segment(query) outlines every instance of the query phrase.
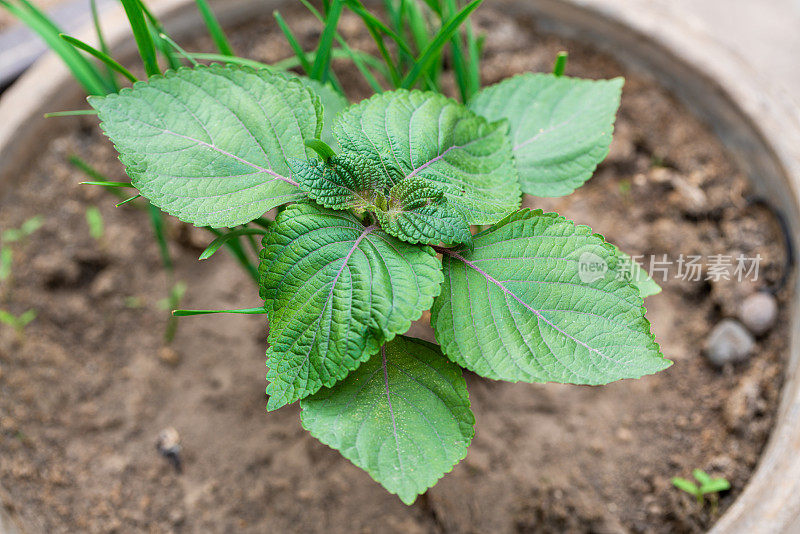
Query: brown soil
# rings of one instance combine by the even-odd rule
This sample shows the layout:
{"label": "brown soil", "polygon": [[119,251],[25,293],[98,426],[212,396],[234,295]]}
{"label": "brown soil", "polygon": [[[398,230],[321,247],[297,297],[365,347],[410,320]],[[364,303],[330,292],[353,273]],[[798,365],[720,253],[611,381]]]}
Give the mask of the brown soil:
{"label": "brown soil", "polygon": [[[525,203],[556,210],[593,227],[631,254],[762,255],[760,280],[752,284],[666,281],[663,293],[647,300],[654,331],[673,367],[658,375],[599,388],[556,385],[508,384],[467,376],[478,429],[466,460],[409,508],[347,461],[302,431],[296,406],[265,413],[264,374],[265,324],[260,317],[218,316],[183,319],[170,353],[162,348],[166,314],[158,307],[167,283],[145,214],[131,207],[114,209],[115,198],[97,189],[76,185],[82,177],[64,161],[76,153],[116,179],[124,177],[111,149],[91,120],[46,144],[16,189],[0,199],[0,228],[14,227],[37,213],[46,216],[45,227],[15,249],[14,277],[0,285],[0,307],[17,313],[34,308],[39,315],[20,336],[0,324],[0,499],[29,532],[572,532],[698,532],[717,517],[671,486],[670,476],[688,476],[696,466],[729,479],[733,489],[720,498],[720,513],[740,494],[754,468],[774,420],[786,350],[786,311],[773,331],[758,340],[756,356],[743,365],[718,371],[707,364],[700,351],[707,333],[720,317],[732,315],[742,296],[780,280],[786,261],[780,227],[767,209],[747,202],[747,184],[717,140],[663,89],[588,48],[533,32],[530,25],[485,8],[478,18],[489,34],[483,80],[489,84],[515,72],[548,70],[557,50],[570,50],[569,74],[593,77],[628,76],[611,156],[587,185],[569,198]],[[189,283],[185,307],[245,307],[257,304],[257,295],[249,280],[224,253],[200,264],[196,260],[206,236],[172,223],[176,277]],[[259,21],[237,33],[233,43],[247,56],[272,61],[290,54],[272,21]],[[156,437],[167,426],[181,434],[183,471],[179,473],[155,451]],[[101,208],[107,230],[100,242],[90,239],[84,213],[90,204]],[[291,9],[286,15],[303,40],[313,40],[320,28]],[[351,42],[368,49],[370,44],[349,17],[344,28]],[[354,97],[367,90],[352,84]]]}

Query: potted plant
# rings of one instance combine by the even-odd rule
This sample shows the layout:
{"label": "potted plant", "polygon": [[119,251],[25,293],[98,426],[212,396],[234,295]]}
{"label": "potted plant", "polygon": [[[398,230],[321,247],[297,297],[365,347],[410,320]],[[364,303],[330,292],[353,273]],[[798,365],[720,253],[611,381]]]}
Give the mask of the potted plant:
{"label": "potted plant", "polygon": [[[186,68],[141,82],[115,96],[93,99],[105,129],[121,153],[135,186],[153,203],[196,225],[232,228],[254,221],[275,205],[274,195],[302,201],[281,210],[275,221],[226,231],[210,245],[207,254],[236,239],[265,233],[260,282],[267,305],[246,311],[270,314],[270,402],[274,408],[304,397],[304,425],[409,502],[463,456],[472,432],[465,389],[455,363],[493,379],[598,383],[655,371],[667,365],[654,345],[641,309],[641,296],[652,290],[652,282],[634,271],[625,255],[587,230],[556,216],[538,212],[514,212],[518,174],[523,191],[545,197],[565,193],[586,180],[606,151],[619,93],[619,81],[591,82],[561,77],[563,64],[554,74],[523,76],[470,95],[465,106],[429,91],[391,91],[348,108],[330,122],[331,108],[346,105],[330,87],[294,76],[237,66]],[[579,115],[587,122],[567,131],[581,138],[579,165],[564,175],[551,159],[570,165],[577,147],[559,141],[557,128],[539,139],[542,122],[524,122],[532,94],[549,104],[541,91],[557,96],[576,94],[564,117]],[[405,303],[377,308],[360,320],[355,308],[324,327],[304,320],[304,314],[326,318],[342,312],[338,296],[353,291],[382,304],[398,295]],[[412,382],[432,379],[420,364],[436,367],[438,376],[420,398],[421,419],[397,420],[391,393],[407,396],[421,393]],[[443,350],[398,336],[433,303],[433,324]],[[423,445],[433,435],[424,429],[425,417],[436,417],[454,431],[442,456],[432,463]],[[366,408],[381,409],[366,448],[354,447],[351,432],[363,410],[342,409],[349,402],[362,403]],[[404,261],[413,266],[389,292],[380,295],[380,278],[365,279],[362,289],[353,284],[380,261],[391,264],[384,274],[400,272]],[[477,281],[485,285],[482,306],[501,296],[507,304],[464,314],[463,293]],[[635,352],[608,354],[577,336],[580,331],[598,339],[625,331],[625,337],[606,344],[638,344]],[[398,435],[397,426],[406,432],[424,431],[397,449],[391,460],[373,458],[378,442]],[[240,181],[249,174],[256,178],[247,187],[276,190],[260,196],[226,191],[220,176]],[[575,268],[530,268],[528,258],[547,252],[550,261],[566,261]],[[251,102],[245,110],[223,108],[243,104],[242,95],[258,93],[255,103],[286,99],[281,107],[263,110]],[[569,313],[625,323],[621,330],[564,318]],[[161,158],[149,152],[154,146],[191,153],[189,159]],[[519,289],[530,284],[569,287],[569,295]],[[325,351],[316,338],[305,339],[295,333],[310,326],[325,332]],[[264,127],[266,116],[297,124],[299,131]],[[522,344],[484,354],[482,348],[502,345],[521,332]],[[284,149],[277,155],[261,149],[258,141],[271,138]],[[487,329],[499,310],[510,321],[493,334]],[[569,312],[544,306],[550,298],[572,302]],[[586,358],[576,367],[560,366],[559,360],[582,353]],[[310,70],[324,73],[326,59],[318,50]],[[612,291],[614,302],[588,298],[599,290]],[[382,138],[373,121],[398,126]],[[403,459],[431,469],[427,472],[402,469]],[[338,327],[362,329],[360,336],[336,335]],[[307,360],[294,350],[298,341],[314,355]],[[178,168],[202,172],[180,182]],[[632,354],[643,357],[639,363],[614,364]],[[131,125],[144,115],[155,118],[150,125]],[[323,33],[321,48],[336,36],[333,30]],[[318,279],[303,267],[324,267]],[[315,309],[314,292],[329,296]],[[174,124],[159,133],[155,119]],[[297,294],[293,289],[311,285],[313,292]],[[504,244],[503,239],[526,244],[518,249]],[[180,199],[202,190],[206,198]],[[488,225],[473,236],[469,225]],[[136,144],[152,133],[154,144]],[[522,319],[531,330],[523,331],[515,323]],[[426,224],[427,216],[449,224]],[[387,243],[400,254],[380,250]],[[194,86],[191,97],[178,92]],[[291,378],[298,368],[306,379]],[[571,243],[575,249],[561,249],[559,243]],[[219,147],[217,136],[232,144]],[[308,277],[289,276],[298,269]],[[527,353],[527,363],[513,359]],[[175,102],[187,111],[175,113]]]}

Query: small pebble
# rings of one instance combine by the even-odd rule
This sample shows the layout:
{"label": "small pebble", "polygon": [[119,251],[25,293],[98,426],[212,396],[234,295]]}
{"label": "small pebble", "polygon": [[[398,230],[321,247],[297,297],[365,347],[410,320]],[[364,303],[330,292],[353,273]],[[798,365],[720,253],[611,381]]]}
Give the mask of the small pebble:
{"label": "small pebble", "polygon": [[182,472],[182,465],[180,457],[181,447],[179,434],[174,428],[169,427],[162,430],[159,434],[156,443],[156,447],[159,453],[165,457],[170,462],[177,472]]}
{"label": "small pebble", "polygon": [[159,348],[158,356],[160,360],[164,363],[173,367],[177,366],[181,360],[180,354],[176,351],[170,347],[166,347]]}
{"label": "small pebble", "polygon": [[754,341],[751,335],[739,322],[732,319],[724,319],[713,328],[706,341],[705,353],[710,362],[719,367],[723,367],[727,364],[745,361],[751,354],[754,347]]}
{"label": "small pebble", "polygon": [[170,512],[169,515],[170,522],[174,525],[178,525],[182,524],[185,520],[185,514],[182,510],[176,509]]}
{"label": "small pebble", "polygon": [[743,324],[755,335],[762,335],[771,329],[775,324],[777,317],[778,308],[776,300],[774,296],[765,292],[759,292],[747,297],[742,303],[739,312],[739,317]]}
{"label": "small pebble", "polygon": [[633,434],[628,428],[621,427],[617,430],[616,435],[617,439],[623,442],[630,442],[633,438]]}

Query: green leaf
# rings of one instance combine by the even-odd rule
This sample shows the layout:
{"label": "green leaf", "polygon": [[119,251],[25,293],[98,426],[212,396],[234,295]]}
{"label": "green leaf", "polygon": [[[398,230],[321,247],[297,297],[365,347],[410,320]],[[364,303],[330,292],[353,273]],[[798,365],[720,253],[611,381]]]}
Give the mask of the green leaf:
{"label": "green leaf", "polygon": [[356,154],[344,153],[345,154],[330,157],[328,161],[324,163],[316,159],[305,161],[295,161],[291,163],[294,171],[293,176],[301,189],[307,193],[309,197],[325,207],[340,210],[353,208],[362,210],[374,205],[377,190],[384,186],[385,178],[378,170],[371,161]]}
{"label": "green leaf", "polygon": [[459,210],[451,207],[442,189],[432,182],[418,177],[412,177],[401,182],[390,188],[386,211],[375,211],[382,228],[388,233],[405,241],[414,243],[437,244],[441,242],[449,245],[473,242],[469,225]]}
{"label": "green leaf", "polygon": [[319,138],[322,126],[322,107],[317,96],[298,81],[285,76],[243,67],[212,65],[168,72],[164,77],[157,76],[114,95],[90,98],[89,102],[99,113],[103,128],[117,148],[135,187],[155,205],[184,221],[200,226],[231,227],[245,223],[282,204],[300,199],[303,195],[289,175],[288,159],[308,157],[304,139]]}
{"label": "green leaf", "polygon": [[568,194],[586,182],[592,175],[596,167],[608,154],[616,111],[619,106],[623,79],[601,80],[586,80],[538,73],[517,76],[482,90],[470,102],[470,109],[492,121],[508,119],[514,157],[524,193],[542,197],[556,197]]}
{"label": "green leaf", "polygon": [[391,237],[375,226],[365,227],[352,213],[331,211],[314,205],[301,203],[292,205],[280,213],[271,231],[265,236],[259,269],[261,276],[261,292],[270,320],[268,360],[269,400],[268,409],[275,409],[314,393],[324,386],[332,386],[365,361],[396,334],[406,332],[412,322],[430,307],[441,286],[442,278],[441,267],[431,248],[411,245]]}
{"label": "green leaf", "polygon": [[[358,153],[368,158],[384,170],[391,179],[390,185],[415,176],[434,182],[444,190],[450,204],[463,212],[470,224],[483,224],[495,222],[518,207],[520,203],[520,191],[511,155],[511,148],[504,124],[490,124],[453,100],[436,93],[400,90],[382,93],[349,108],[341,114],[335,127],[335,133],[343,150]],[[393,176],[395,168],[400,170],[401,177]]]}
{"label": "green leaf", "polygon": [[671,482],[675,487],[692,495],[698,497],[701,495],[698,487],[692,482],[686,479],[679,477],[672,477]]}
{"label": "green leaf", "polygon": [[654,279],[629,255],[617,248],[617,253],[620,261],[624,268],[624,273],[627,278],[639,291],[640,296],[644,298],[658,294],[663,290]]}
{"label": "green leaf", "polygon": [[474,433],[474,417],[471,412],[465,381],[459,368],[442,356],[437,346],[420,340],[398,336],[340,383],[302,401],[301,423],[314,436],[327,445],[340,451],[344,456],[409,505],[464,457]]}
{"label": "green leaf", "polygon": [[716,493],[729,490],[730,488],[730,483],[726,479],[720,478],[715,478],[703,483],[700,488],[701,493],[705,494],[712,493]]}
{"label": "green leaf", "polygon": [[702,470],[695,468],[692,472],[693,477],[702,485],[706,485],[712,481],[712,477]]}
{"label": "green leaf", "polygon": [[665,369],[672,363],[663,357],[653,337],[638,290],[617,273],[618,259],[615,248],[585,226],[579,226],[555,214],[523,210],[508,217],[474,239],[474,250],[470,252],[447,251],[443,260],[445,282],[432,310],[432,323],[443,350],[450,359],[483,376],[510,381],[602,384],[625,378],[636,378]]}

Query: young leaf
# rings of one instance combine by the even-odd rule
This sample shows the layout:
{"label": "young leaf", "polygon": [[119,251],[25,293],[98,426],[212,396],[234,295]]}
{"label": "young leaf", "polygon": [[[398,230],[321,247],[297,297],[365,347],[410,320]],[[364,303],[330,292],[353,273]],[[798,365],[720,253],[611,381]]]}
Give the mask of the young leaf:
{"label": "young leaf", "polygon": [[730,488],[730,483],[726,479],[722,478],[714,478],[706,482],[702,483],[700,490],[703,494],[716,493],[729,490]]}
{"label": "young leaf", "polygon": [[427,92],[399,90],[380,94],[349,108],[341,114],[334,130],[343,150],[359,153],[390,173],[389,167],[394,166],[401,171],[402,177],[390,184],[412,177],[419,177],[433,182],[443,189],[450,204],[464,213],[470,224],[493,223],[519,206],[520,192],[511,154],[511,148],[504,124],[490,124],[453,100],[439,94]]}
{"label": "young leaf", "polygon": [[693,496],[694,496],[699,500],[703,497],[698,487],[692,482],[686,479],[679,477],[673,477],[670,482],[677,488],[688,493]]}
{"label": "young leaf", "polygon": [[314,393],[324,386],[331,386],[346,376],[397,334],[407,331],[411,323],[429,308],[440,289],[442,278],[441,267],[431,248],[410,245],[388,235],[375,226],[365,227],[353,214],[328,210],[311,204],[292,204],[279,214],[271,231],[265,236],[259,269],[261,276],[261,295],[264,299],[270,322],[268,361],[269,399],[268,409],[275,409]]}
{"label": "young leaf", "polygon": [[505,119],[509,121],[514,157],[524,193],[542,197],[558,197],[570,193],[589,179],[597,166],[608,154],[616,111],[619,106],[623,79],[601,80],[586,80],[538,73],[517,76],[482,90],[470,101],[469,109],[491,121]]}
{"label": "young leaf", "polygon": [[285,76],[243,67],[212,65],[168,72],[164,77],[157,76],[114,95],[89,98],[90,103],[99,113],[103,128],[117,148],[135,187],[155,205],[184,221],[200,226],[231,227],[246,223],[276,206],[302,198],[303,194],[289,176],[288,159],[309,156],[303,140],[318,138],[322,127],[322,107],[317,96],[298,81]]}
{"label": "young leaf", "polygon": [[409,505],[464,457],[474,433],[474,417],[471,412],[465,381],[458,367],[443,357],[437,346],[420,340],[398,336],[340,383],[302,401],[301,423],[314,436],[327,445],[338,450],[357,466],[367,471],[370,476]]}
{"label": "young leaf", "polygon": [[442,242],[449,245],[473,242],[469,225],[459,210],[452,208],[444,195],[444,191],[433,182],[417,177],[413,177],[402,181],[391,188],[385,212],[380,210],[375,212],[382,227],[387,233],[405,241],[413,243],[436,244]]}
{"label": "young leaf", "polygon": [[510,381],[603,384],[625,378],[636,378],[665,369],[672,363],[663,357],[653,337],[638,290],[616,272],[618,265],[616,249],[586,227],[579,226],[555,214],[523,210],[508,217],[474,239],[474,250],[470,252],[446,252],[443,262],[445,283],[432,311],[432,321],[437,339],[450,359],[483,376]]}
{"label": "young leaf", "polygon": [[341,155],[330,157],[328,161],[323,163],[316,159],[305,161],[295,161],[291,163],[294,171],[293,177],[298,183],[299,187],[318,203],[328,208],[339,210],[350,209],[363,210],[374,204],[376,192],[384,186],[386,179],[370,161],[356,154],[345,153]]}
{"label": "young leaf", "polygon": [[695,467],[692,472],[693,477],[701,484],[701,487],[711,482],[712,481],[712,477],[702,470]]}

